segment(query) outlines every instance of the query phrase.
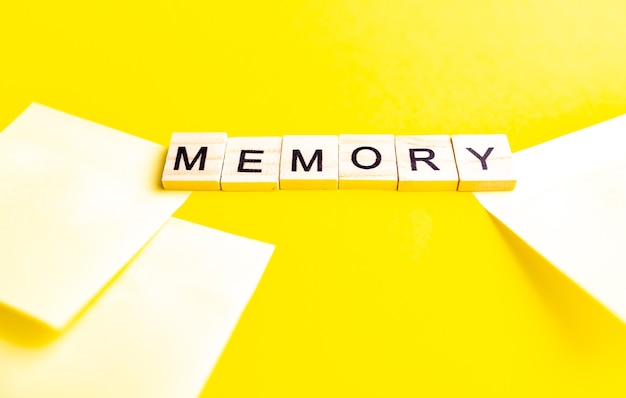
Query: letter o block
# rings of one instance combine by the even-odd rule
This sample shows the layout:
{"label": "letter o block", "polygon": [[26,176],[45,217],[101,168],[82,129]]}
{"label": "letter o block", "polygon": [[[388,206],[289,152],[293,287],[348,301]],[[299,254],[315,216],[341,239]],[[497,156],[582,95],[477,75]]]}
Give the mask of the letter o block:
{"label": "letter o block", "polygon": [[396,151],[398,166],[398,191],[457,191],[458,175],[450,135],[415,135],[413,136],[396,136]]}
{"label": "letter o block", "polygon": [[396,190],[398,182],[394,136],[390,134],[367,135],[353,134],[344,134],[339,136],[339,189],[365,189]]}

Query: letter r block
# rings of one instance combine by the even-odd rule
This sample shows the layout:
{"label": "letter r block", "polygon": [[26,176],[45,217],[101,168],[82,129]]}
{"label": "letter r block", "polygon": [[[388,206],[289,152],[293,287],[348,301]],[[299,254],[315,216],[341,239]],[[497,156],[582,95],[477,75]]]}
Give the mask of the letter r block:
{"label": "letter r block", "polygon": [[458,184],[458,175],[450,135],[414,135],[412,136],[396,136],[396,150],[399,182],[398,191],[456,191]]}
{"label": "letter r block", "polygon": [[330,190],[338,188],[338,155],[339,151],[338,136],[312,135],[285,135],[283,138],[280,171],[280,189],[309,189]]}
{"label": "letter r block", "polygon": [[357,134],[342,134],[339,138],[339,189],[367,189],[396,190],[398,182],[394,136],[390,134],[361,135]]}
{"label": "letter r block", "polygon": [[171,190],[220,190],[220,179],[227,138],[227,133],[173,133],[166,159],[161,181],[164,189]]}
{"label": "letter r block", "polygon": [[512,190],[516,184],[516,179],[513,167],[513,160],[507,136],[503,134],[477,134],[475,135],[453,135],[452,140],[459,177],[458,191],[497,191]]}
{"label": "letter r block", "polygon": [[221,179],[221,188],[225,191],[266,191],[279,189],[279,171],[282,137],[230,137],[227,143]]}

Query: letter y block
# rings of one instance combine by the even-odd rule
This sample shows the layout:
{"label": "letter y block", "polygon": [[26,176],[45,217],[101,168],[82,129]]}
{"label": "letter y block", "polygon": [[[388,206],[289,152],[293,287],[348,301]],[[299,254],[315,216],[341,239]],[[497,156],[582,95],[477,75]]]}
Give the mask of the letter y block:
{"label": "letter y block", "polygon": [[452,140],[459,177],[458,191],[499,191],[512,190],[516,184],[516,177],[514,173],[512,155],[507,137],[503,134],[477,134],[475,135],[453,135]]}

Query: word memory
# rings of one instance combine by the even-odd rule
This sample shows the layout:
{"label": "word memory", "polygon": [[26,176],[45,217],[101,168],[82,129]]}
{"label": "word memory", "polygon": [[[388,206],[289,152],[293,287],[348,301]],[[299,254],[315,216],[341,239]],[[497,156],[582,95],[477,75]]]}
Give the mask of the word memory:
{"label": "word memory", "polygon": [[512,190],[516,183],[512,162],[512,156],[507,136],[503,134],[427,135],[395,136],[391,134],[287,135],[280,137],[228,137],[226,133],[173,133],[162,176],[162,186],[168,190],[202,190],[251,191],[289,189],[373,189],[411,191],[491,191]]}

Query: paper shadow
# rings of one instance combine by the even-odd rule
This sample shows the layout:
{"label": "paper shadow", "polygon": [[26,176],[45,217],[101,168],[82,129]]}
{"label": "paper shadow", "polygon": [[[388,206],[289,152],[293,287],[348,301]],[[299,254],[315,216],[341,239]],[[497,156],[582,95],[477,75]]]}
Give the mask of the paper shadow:
{"label": "paper shadow", "polygon": [[14,344],[29,347],[40,347],[45,345],[52,341],[59,335],[58,331],[53,329],[41,322],[6,305],[0,304],[0,338]]}
{"label": "paper shadow", "polygon": [[552,319],[563,331],[563,335],[574,339],[577,347],[586,342],[591,343],[598,339],[604,339],[609,335],[618,335],[622,340],[626,331],[626,325],[610,311],[558,269],[518,236],[499,220],[490,214],[496,228],[502,235],[511,252],[515,255],[535,290],[538,297],[544,302]]}

